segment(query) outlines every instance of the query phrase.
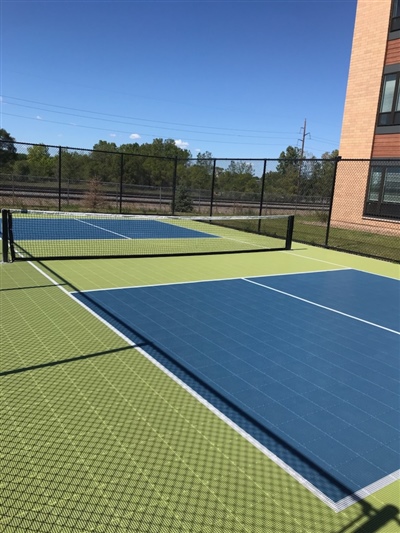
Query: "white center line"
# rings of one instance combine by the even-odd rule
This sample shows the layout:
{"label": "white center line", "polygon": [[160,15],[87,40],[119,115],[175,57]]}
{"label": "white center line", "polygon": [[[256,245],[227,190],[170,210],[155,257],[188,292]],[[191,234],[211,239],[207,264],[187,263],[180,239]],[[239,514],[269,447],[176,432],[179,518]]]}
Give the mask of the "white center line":
{"label": "white center line", "polygon": [[74,219],[77,221],[87,225],[92,226],[103,231],[108,232],[123,238],[126,239],[131,240],[131,237],[127,237],[127,236],[104,228],[95,224],[79,219]]}
{"label": "white center line", "polygon": [[304,302],[315,306],[341,315],[346,317],[384,330],[397,335],[400,335],[400,332],[397,331],[363,319],[340,311],[317,303],[297,296],[286,292],[252,280],[245,278],[241,278],[242,280],[259,286],[264,288],[287,296]]}

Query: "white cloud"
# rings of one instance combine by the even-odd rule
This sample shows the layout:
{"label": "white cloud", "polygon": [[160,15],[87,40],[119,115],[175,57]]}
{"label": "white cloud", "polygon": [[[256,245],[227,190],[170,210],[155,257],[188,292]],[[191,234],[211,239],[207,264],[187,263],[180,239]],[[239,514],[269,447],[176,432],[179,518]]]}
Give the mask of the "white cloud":
{"label": "white cloud", "polygon": [[176,146],[183,149],[187,148],[189,145],[189,143],[184,141],[180,139],[178,139],[174,141]]}
{"label": "white cloud", "polygon": [[110,137],[114,137],[112,138],[116,137],[116,134],[115,133],[111,133],[110,136]]}
{"label": "white cloud", "polygon": [[42,117],[39,115],[37,115],[36,118],[38,120],[42,120]]}
{"label": "white cloud", "polygon": [[136,133],[133,133],[128,137],[133,140],[138,139],[142,138],[141,137],[140,135]]}

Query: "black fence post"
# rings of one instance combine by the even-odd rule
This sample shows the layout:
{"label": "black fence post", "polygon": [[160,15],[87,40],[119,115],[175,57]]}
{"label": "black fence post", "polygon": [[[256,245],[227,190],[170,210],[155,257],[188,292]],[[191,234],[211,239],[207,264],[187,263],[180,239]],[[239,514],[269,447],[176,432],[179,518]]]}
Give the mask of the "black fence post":
{"label": "black fence post", "polygon": [[123,183],[124,163],[124,155],[125,154],[121,153],[120,162],[120,174],[119,193],[119,212],[121,215],[122,211],[122,205],[123,187]]}
{"label": "black fence post", "polygon": [[209,216],[211,217],[213,214],[213,210],[214,194],[216,175],[216,159],[214,159],[213,168],[212,180],[211,187],[210,207],[210,211]]}
{"label": "black fence post", "polygon": [[61,203],[62,191],[62,159],[61,161],[62,155],[62,148],[60,145],[58,148],[59,152],[58,171],[58,211],[61,211],[61,207],[62,207]]}
{"label": "black fence post", "polygon": [[[259,216],[261,217],[262,215],[264,198],[265,182],[267,160],[264,160],[262,177],[261,188],[260,202],[259,211]],[[261,219],[259,219],[258,224],[258,233],[260,233],[261,229]]]}
{"label": "black fence post", "polygon": [[337,156],[335,159],[334,168],[334,172],[332,185],[330,197],[330,201],[328,217],[326,233],[325,238],[325,246],[328,247],[331,221],[332,212],[334,195],[335,189],[336,180],[338,165],[341,160],[341,156]]}
{"label": "black fence post", "polygon": [[178,157],[176,156],[175,155],[174,161],[173,183],[172,186],[172,201],[171,205],[172,211],[172,215],[175,215],[176,194],[177,172]]}

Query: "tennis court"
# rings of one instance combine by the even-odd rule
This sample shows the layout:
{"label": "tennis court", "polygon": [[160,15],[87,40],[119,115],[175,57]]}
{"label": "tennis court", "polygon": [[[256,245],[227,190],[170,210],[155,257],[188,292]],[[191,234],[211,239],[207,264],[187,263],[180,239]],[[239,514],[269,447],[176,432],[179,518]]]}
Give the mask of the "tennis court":
{"label": "tennis court", "polygon": [[[72,240],[95,239],[147,239],[151,234],[153,238],[194,238],[198,237],[207,238],[213,236],[207,233],[168,224],[155,220],[138,219],[132,222],[128,219],[98,219],[94,218],[87,219],[66,217],[57,219],[25,217],[20,219],[16,218],[14,230],[21,235],[21,241],[42,240],[44,233],[47,240]],[[43,233],[39,234],[35,232],[35,223],[42,229]]]}
{"label": "tennis court", "polygon": [[[400,485],[399,412],[400,294],[399,265],[298,244],[287,251],[284,231],[280,250],[215,255],[72,260],[20,261],[1,264],[2,360],[1,370],[2,484],[2,531],[41,531],[336,532],[397,531],[400,526],[399,503]],[[183,239],[221,241],[212,225],[207,237],[193,233]],[[154,241],[165,240],[155,232]]]}

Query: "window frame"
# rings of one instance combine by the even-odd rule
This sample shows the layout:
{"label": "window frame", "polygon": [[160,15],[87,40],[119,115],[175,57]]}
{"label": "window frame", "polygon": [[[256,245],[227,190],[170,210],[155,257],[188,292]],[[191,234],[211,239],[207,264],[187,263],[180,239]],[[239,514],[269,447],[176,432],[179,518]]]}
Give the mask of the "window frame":
{"label": "window frame", "polygon": [[[396,109],[396,107],[400,101],[400,70],[392,72],[385,72],[382,79],[382,85],[381,89],[377,120],[377,127],[382,128],[400,125],[400,109]],[[387,78],[395,76],[395,82],[392,101],[391,104],[391,110],[388,112],[383,112],[381,111],[384,100]],[[384,124],[380,123],[383,117],[388,117]]]}
{"label": "window frame", "polygon": [[390,32],[400,31],[400,0],[393,0],[390,25]]}
{"label": "window frame", "polygon": [[[400,190],[399,193],[399,201],[385,201],[385,194],[387,191],[387,174],[393,169],[398,169],[399,179],[400,184],[400,159],[396,160],[376,160],[372,161],[370,166],[365,197],[364,209],[363,216],[388,219],[400,220]],[[377,194],[377,199],[371,199],[371,187],[373,183],[373,177],[375,172],[380,172],[380,183],[375,189],[374,193]]]}

